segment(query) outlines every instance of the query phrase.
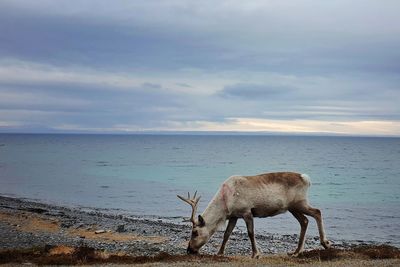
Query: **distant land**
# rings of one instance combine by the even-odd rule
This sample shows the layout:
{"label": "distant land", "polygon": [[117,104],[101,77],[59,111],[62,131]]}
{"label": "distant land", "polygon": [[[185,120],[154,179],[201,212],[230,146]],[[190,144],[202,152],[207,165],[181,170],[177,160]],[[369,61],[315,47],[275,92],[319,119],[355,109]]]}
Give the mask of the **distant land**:
{"label": "distant land", "polygon": [[221,136],[292,136],[329,137],[329,136],[336,137],[375,137],[400,138],[400,134],[398,135],[380,135],[364,134],[366,135],[358,134],[335,133],[329,132],[285,132],[253,131],[171,131],[128,131],[126,132],[120,131],[64,131],[66,130],[60,131],[51,129],[47,130],[39,129],[41,130],[32,130],[26,131],[24,130],[18,131],[11,129],[0,129],[0,134],[70,134],[105,135],[201,135],[208,136],[206,135],[216,136],[220,135]]}

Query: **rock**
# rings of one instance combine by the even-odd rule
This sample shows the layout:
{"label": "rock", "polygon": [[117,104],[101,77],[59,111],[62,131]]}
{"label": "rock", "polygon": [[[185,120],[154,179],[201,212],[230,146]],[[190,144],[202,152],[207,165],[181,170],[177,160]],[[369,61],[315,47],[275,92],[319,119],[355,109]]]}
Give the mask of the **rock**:
{"label": "rock", "polygon": [[63,228],[69,228],[73,226],[74,224],[74,222],[70,221],[65,221],[63,222],[62,222],[60,226]]}
{"label": "rock", "polygon": [[76,230],[77,229],[80,228],[84,226],[84,223],[79,223],[75,225]]}
{"label": "rock", "polygon": [[125,225],[124,224],[120,224],[119,226],[118,224],[116,231],[119,233],[126,232]]}
{"label": "rock", "polygon": [[106,233],[106,231],[104,230],[97,230],[96,229],[95,234],[99,234]]}
{"label": "rock", "polygon": [[28,207],[30,208],[25,209],[30,212],[42,214],[43,213],[48,212],[48,210],[41,208],[34,208]]}

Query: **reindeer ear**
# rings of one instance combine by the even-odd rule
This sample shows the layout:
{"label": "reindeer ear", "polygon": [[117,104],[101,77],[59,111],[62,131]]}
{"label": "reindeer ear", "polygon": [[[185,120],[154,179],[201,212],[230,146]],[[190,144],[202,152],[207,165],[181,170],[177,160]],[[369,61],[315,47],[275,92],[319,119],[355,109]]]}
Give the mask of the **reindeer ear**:
{"label": "reindeer ear", "polygon": [[200,215],[198,215],[198,220],[200,228],[201,227],[205,226],[205,222],[204,218]]}

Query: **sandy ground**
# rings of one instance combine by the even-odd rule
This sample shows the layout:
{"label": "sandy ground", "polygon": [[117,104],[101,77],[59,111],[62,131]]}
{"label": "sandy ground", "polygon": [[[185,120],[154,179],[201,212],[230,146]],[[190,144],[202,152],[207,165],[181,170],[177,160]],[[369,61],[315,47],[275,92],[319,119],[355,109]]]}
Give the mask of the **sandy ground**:
{"label": "sandy ground", "polygon": [[[227,249],[227,256],[214,256],[218,248],[222,233],[217,234],[215,240],[211,240],[204,250],[202,256],[191,256],[185,255],[185,249],[190,231],[190,227],[163,222],[159,220],[152,221],[115,215],[109,215],[99,212],[91,212],[48,205],[12,198],[0,197],[0,264],[8,265],[25,264],[51,265],[56,264],[70,265],[75,264],[110,264],[114,265],[127,264],[140,264],[144,266],[211,266],[245,266],[249,265],[288,266],[300,265],[305,266],[400,266],[400,252],[398,248],[372,243],[348,243],[335,241],[340,244],[329,250],[322,250],[314,238],[306,241],[310,244],[307,251],[297,258],[290,257],[285,253],[292,250],[296,244],[296,236],[271,237],[265,236],[258,236],[260,248],[265,253],[261,259],[256,260],[249,257],[250,253],[249,242],[246,236],[240,233],[234,233]],[[276,248],[270,248],[275,245],[280,250],[276,252]]]}
{"label": "sandy ground", "polygon": [[[14,227],[16,231],[34,233],[57,233],[61,231],[60,222],[55,219],[42,216],[32,213],[4,212],[0,212],[0,221],[4,222]],[[106,231],[103,233],[96,233],[96,228],[84,229],[68,228],[65,232],[68,236],[73,237],[77,236],[86,240],[90,240],[106,242],[115,242],[138,241],[143,241],[151,243],[161,243],[166,241],[166,237],[156,236],[142,236],[126,233],[121,233]]]}

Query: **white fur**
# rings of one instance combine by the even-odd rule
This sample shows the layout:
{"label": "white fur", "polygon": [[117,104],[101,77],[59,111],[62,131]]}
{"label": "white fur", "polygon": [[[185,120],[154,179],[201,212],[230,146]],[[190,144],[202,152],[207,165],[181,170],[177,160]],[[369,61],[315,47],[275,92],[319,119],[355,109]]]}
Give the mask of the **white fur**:
{"label": "white fur", "polygon": [[308,182],[309,185],[311,185],[311,181],[310,177],[306,174],[301,174],[301,177],[307,182]]}

